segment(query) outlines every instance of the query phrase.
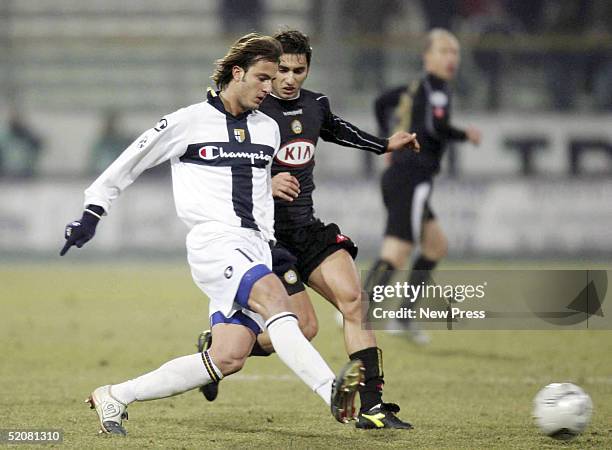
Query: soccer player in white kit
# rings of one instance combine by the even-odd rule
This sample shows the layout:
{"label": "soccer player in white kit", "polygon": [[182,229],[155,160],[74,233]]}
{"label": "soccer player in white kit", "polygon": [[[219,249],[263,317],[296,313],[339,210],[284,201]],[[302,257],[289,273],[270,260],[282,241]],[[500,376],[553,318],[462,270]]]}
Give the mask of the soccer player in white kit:
{"label": "soccer player in white kit", "polygon": [[127,417],[126,409],[130,403],[173,396],[220,379],[241,369],[259,333],[265,328],[280,359],[330,406],[333,415],[340,422],[347,422],[354,415],[354,397],[363,376],[361,361],[347,363],[337,377],[300,331],[296,316],[289,311],[287,294],[279,278],[272,273],[270,242],[274,242],[273,224],[274,214],[270,173],[271,162],[280,142],[279,127],[273,119],[256,110],[270,91],[282,49],[273,37],[250,34],[238,40],[218,63],[213,78],[220,91],[208,91],[206,101],[183,108],[165,117],[153,128],[145,132],[118,157],[85,192],[85,209],[81,219],[66,225],[66,243],[59,254],[63,255],[74,245],[80,248],[93,237],[98,222],[110,209],[112,202],[145,170],[167,160],[171,161],[174,198],[178,215],[190,229],[185,242],[194,282],[209,296],[212,331],[214,338],[212,347],[206,351],[174,359],[153,371],[122,383],[96,388],[87,401],[98,414],[102,432],[126,435],[122,420]]}

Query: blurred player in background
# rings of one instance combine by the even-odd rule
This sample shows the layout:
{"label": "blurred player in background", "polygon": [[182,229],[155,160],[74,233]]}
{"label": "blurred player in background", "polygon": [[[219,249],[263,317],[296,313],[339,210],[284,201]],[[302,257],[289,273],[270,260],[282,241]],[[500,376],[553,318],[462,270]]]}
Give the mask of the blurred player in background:
{"label": "blurred player in background", "polygon": [[[259,333],[265,328],[280,359],[330,406],[334,417],[343,423],[353,416],[353,399],[363,375],[361,361],[350,361],[335,380],[332,371],[300,331],[296,315],[290,311],[287,293],[277,276],[273,274],[269,242],[273,240],[273,207],[270,166],[280,142],[279,126],[272,118],[256,110],[271,91],[282,49],[273,37],[250,34],[237,41],[217,64],[213,78],[220,92],[209,91],[205,101],[179,110],[165,117],[153,128],[145,132],[114,161],[85,192],[85,210],[81,219],[67,225],[62,256],[74,245],[80,248],[93,237],[98,222],[109,210],[113,201],[146,169],[171,159],[174,194],[178,216],[191,228],[187,238],[188,259],[195,282],[210,299],[213,346],[205,351],[171,360],[153,371],[122,383],[103,386],[94,390],[88,401],[98,414],[102,432],[126,435],[122,420],[127,417],[126,407],[132,402],[157,399],[176,395],[220,379],[241,369]],[[110,311],[106,321],[121,311]]]}
{"label": "blurred player in background", "polygon": [[[278,243],[273,252],[275,273],[280,277],[289,294],[292,311],[296,313],[305,336],[312,339],[317,331],[317,319],[304,285],[308,284],[337,308],[343,316],[345,346],[351,360],[362,360],[365,368],[365,386],[360,390],[361,406],[356,426],[360,428],[411,428],[410,424],[401,420],[394,414],[400,411],[396,404],[382,402],[383,379],[381,350],[377,346],[374,332],[363,323],[362,306],[362,293],[359,275],[353,260],[357,253],[357,247],[334,223],[326,224],[314,216],[312,195],[315,187],[313,177],[315,150],[318,139],[379,154],[405,149],[418,150],[416,136],[405,131],[398,131],[388,139],[380,139],[363,131],[332,113],[327,96],[301,88],[309,72],[312,51],[308,37],[297,30],[286,30],[275,35],[283,49],[278,72],[273,82],[273,93],[263,101],[260,110],[275,119],[280,126],[281,146],[272,164],[273,192],[275,199],[275,232]],[[259,337],[252,354],[261,356],[269,354],[275,350],[268,334]],[[208,400],[215,400],[218,388],[217,384],[209,384],[201,389]],[[206,347],[207,335],[205,331],[199,342],[200,348]]]}
{"label": "blurred player in background", "polygon": [[111,109],[104,112],[102,120],[102,130],[91,149],[88,167],[89,172],[96,175],[106,169],[121,153],[133,140],[134,137],[123,131],[121,127],[122,118],[120,112],[114,109]]}
{"label": "blurred player in background", "polygon": [[9,112],[9,119],[5,130],[0,129],[0,179],[4,176],[13,177],[31,177],[37,175],[40,157],[44,149],[44,142],[41,138],[24,119],[17,107],[13,106]]}
{"label": "blurred player in background", "polygon": [[[387,284],[392,278],[396,270],[403,269],[415,246],[421,249],[414,259],[409,281],[412,286],[429,281],[430,273],[447,253],[447,239],[430,205],[434,177],[437,173],[448,141],[467,141],[479,146],[482,134],[475,128],[469,127],[464,130],[454,127],[451,123],[451,92],[448,84],[456,75],[460,60],[460,46],[455,36],[444,29],[433,29],[428,33],[423,57],[425,73],[419,81],[384,92],[375,102],[376,118],[382,135],[387,135],[390,129],[401,130],[411,130],[419,136],[421,150],[418,154],[408,151],[394,152],[390,157],[390,163],[382,177],[382,189],[384,202],[387,212],[387,224],[379,258],[371,269],[365,284],[366,292],[371,293],[374,286]],[[429,338],[411,322],[407,322],[417,343],[427,343]],[[404,307],[414,307],[413,303],[407,302]]]}

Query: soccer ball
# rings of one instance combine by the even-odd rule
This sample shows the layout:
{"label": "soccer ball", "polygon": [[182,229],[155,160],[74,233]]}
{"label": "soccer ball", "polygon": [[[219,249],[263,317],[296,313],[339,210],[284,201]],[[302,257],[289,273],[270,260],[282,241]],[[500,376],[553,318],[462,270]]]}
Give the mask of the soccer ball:
{"label": "soccer ball", "polygon": [[555,439],[564,440],[570,440],[574,438],[584,430],[590,421],[593,406],[590,396],[579,387],[571,383],[552,383],[540,390],[534,399],[534,407],[533,414],[536,424],[543,433]]}

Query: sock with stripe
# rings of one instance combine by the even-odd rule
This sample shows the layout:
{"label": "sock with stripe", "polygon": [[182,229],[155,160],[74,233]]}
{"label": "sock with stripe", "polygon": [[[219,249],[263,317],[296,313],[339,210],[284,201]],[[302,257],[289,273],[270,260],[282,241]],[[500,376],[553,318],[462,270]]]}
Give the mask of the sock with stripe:
{"label": "sock with stripe", "polygon": [[265,323],[273,346],[280,359],[303,381],[329,405],[330,405],[332,384],[335,377],[332,371],[321,356],[304,336],[299,328],[297,317],[291,312],[282,312],[271,317]]}
{"label": "sock with stripe", "polygon": [[113,396],[126,405],[135,401],[142,401],[151,400],[173,396],[209,383],[213,381],[219,381],[223,376],[220,371],[214,364],[207,351],[177,358],[170,361],[153,371],[122,383],[111,386]]}

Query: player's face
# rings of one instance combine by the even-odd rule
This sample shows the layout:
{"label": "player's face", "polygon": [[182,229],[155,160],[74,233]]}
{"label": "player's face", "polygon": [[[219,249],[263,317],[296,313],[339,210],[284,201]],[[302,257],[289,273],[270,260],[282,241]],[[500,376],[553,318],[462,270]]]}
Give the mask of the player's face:
{"label": "player's face", "polygon": [[425,65],[427,71],[445,80],[450,80],[455,77],[460,61],[460,49],[458,41],[453,36],[439,36],[433,41],[431,46],[425,55]]}
{"label": "player's face", "polygon": [[275,62],[261,60],[250,66],[246,72],[239,73],[240,80],[237,84],[239,102],[243,110],[249,110],[258,109],[264,99],[272,90],[272,81],[275,76],[279,65]]}
{"label": "player's face", "polygon": [[308,68],[307,59],[305,54],[282,54],[280,60],[278,71],[276,77],[273,81],[273,91],[276,96],[285,99],[295,98],[299,93],[300,89],[308,74]]}

